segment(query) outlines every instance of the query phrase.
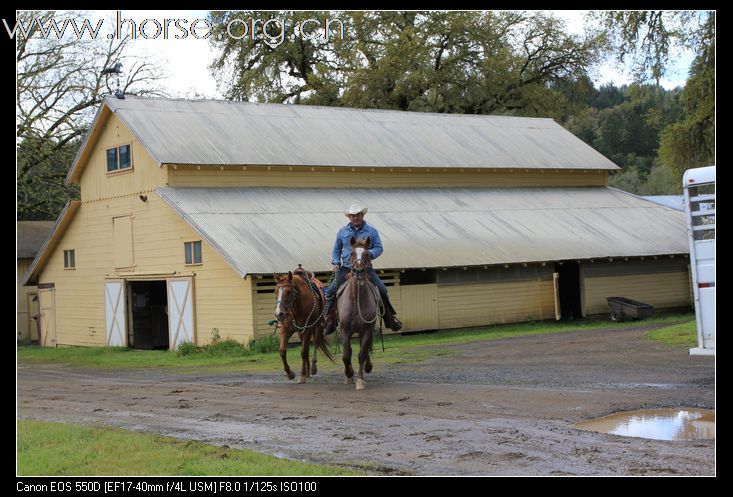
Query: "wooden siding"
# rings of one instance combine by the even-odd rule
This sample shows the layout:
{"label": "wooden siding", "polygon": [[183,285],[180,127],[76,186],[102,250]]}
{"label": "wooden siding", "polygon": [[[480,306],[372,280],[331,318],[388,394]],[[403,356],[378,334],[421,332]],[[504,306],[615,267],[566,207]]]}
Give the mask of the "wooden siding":
{"label": "wooden siding", "polygon": [[305,168],[272,167],[269,171],[265,168],[259,167],[235,168],[231,167],[191,166],[175,168],[168,165],[168,179],[170,187],[250,187],[254,186],[311,188],[316,187],[341,188],[350,186],[395,188],[454,187],[514,187],[607,186],[607,171],[592,171],[546,170],[542,171],[512,170],[491,170],[458,172],[454,171],[419,170],[415,169],[410,172],[395,169],[393,173],[385,170],[364,171],[359,169],[354,171],[337,170],[333,171]]}
{"label": "wooden siding", "polygon": [[17,259],[17,334],[16,338],[20,340],[25,340],[29,339],[34,340],[38,339],[35,320],[32,320],[29,310],[29,294],[37,294],[37,286],[23,286],[23,277],[32,263],[32,259]]}
{"label": "wooden siding", "polygon": [[420,285],[406,285],[397,287],[397,291],[389,292],[393,294],[399,293],[401,300],[401,312],[397,313],[404,326],[401,332],[417,331],[422,330],[437,329],[439,325],[438,284],[422,284]]}
{"label": "wooden siding", "polygon": [[[111,114],[98,135],[95,143],[89,143],[87,147],[93,147],[88,156],[88,161],[80,177],[81,198],[82,202],[87,202],[101,199],[114,198],[132,194],[143,194],[151,191],[158,186],[164,186],[167,181],[167,172],[165,167],[159,167],[142,145],[115,115]],[[121,171],[107,174],[106,149],[131,143],[132,171]]]}
{"label": "wooden siding", "polygon": [[692,306],[688,272],[679,271],[653,274],[625,275],[621,276],[583,277],[583,316],[588,315],[610,313],[606,298],[612,296],[624,297],[650,304],[657,308]]}
{"label": "wooden siding", "polygon": [[489,283],[438,285],[438,304],[439,322],[437,327],[442,329],[484,325],[502,323],[521,322],[529,320],[546,320],[555,318],[553,279],[538,279],[538,280]]}
{"label": "wooden siding", "polygon": [[[82,204],[75,218],[63,235],[39,276],[39,283],[56,283],[56,332],[58,345],[79,345],[102,346],[105,340],[104,283],[107,278],[164,280],[168,278],[194,275],[196,290],[195,313],[198,345],[210,342],[213,330],[218,330],[220,338],[231,338],[245,343],[253,336],[251,282],[240,278],[223,258],[203,240],[202,245],[203,265],[186,266],[184,259],[184,241],[201,240],[200,236],[156,195],[149,195],[147,202],[142,202],[136,195]],[[115,270],[113,259],[113,217],[131,216],[135,265],[129,270]],[[76,270],[63,270],[63,253],[65,249],[75,249]]]}

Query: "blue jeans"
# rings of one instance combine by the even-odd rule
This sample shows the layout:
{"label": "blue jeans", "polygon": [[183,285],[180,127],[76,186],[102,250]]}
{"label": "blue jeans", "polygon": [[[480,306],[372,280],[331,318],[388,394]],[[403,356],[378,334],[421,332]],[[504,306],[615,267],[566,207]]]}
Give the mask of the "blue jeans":
{"label": "blue jeans", "polygon": [[[346,276],[350,272],[350,268],[344,267],[342,266],[336,274],[336,276],[329,286],[325,288],[325,294],[328,302],[327,305],[330,309],[332,302],[331,298],[344,281]],[[394,313],[395,313],[394,309],[389,299],[386,287],[377,274],[373,267],[368,267],[367,273],[371,281],[378,289],[386,308],[390,309]]]}

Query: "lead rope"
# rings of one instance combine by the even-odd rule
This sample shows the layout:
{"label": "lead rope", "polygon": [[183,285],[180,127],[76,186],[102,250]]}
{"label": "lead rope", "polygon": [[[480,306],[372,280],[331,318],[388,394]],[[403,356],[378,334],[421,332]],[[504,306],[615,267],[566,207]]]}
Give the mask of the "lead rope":
{"label": "lead rope", "polygon": [[375,311],[375,316],[370,321],[363,317],[360,306],[360,299],[357,295],[357,308],[359,316],[366,324],[374,323],[381,314],[383,307],[381,300],[379,297],[378,290],[374,284],[367,280],[367,288],[371,291],[372,295],[375,299],[376,308]]}
{"label": "lead rope", "polygon": [[[372,293],[376,303],[375,316],[371,321],[366,320],[363,316],[361,312],[360,303],[360,299],[357,295],[357,308],[359,316],[365,323],[369,324],[375,322],[377,319],[377,317],[381,317],[384,311],[384,304],[382,301],[376,286],[368,280],[366,280],[367,286]],[[384,346],[382,328],[383,321],[384,320],[380,319],[379,331],[383,353],[385,351]]]}

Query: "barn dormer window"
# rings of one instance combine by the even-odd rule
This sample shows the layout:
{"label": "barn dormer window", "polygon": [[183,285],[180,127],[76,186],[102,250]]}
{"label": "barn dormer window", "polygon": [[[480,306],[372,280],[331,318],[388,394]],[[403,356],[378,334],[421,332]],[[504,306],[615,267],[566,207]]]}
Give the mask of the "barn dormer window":
{"label": "barn dormer window", "polygon": [[130,144],[127,144],[112,148],[107,149],[107,172],[113,172],[132,168],[131,155],[131,148]]}

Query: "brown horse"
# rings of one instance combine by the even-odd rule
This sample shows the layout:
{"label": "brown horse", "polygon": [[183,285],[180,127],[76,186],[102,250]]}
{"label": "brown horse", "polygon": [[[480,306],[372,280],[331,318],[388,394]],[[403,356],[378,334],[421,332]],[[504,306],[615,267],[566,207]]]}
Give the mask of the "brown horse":
{"label": "brown horse", "polygon": [[356,332],[360,338],[359,369],[356,382],[356,390],[365,389],[364,372],[371,373],[372,365],[370,358],[375,324],[380,315],[380,308],[382,304],[378,289],[369,279],[366,271],[371,265],[368,249],[371,245],[371,238],[357,240],[352,237],[350,263],[351,269],[350,276],[338,291],[338,312],[343,344],[343,361],[345,368],[345,384],[350,384],[353,380],[354,371],[351,364],[351,337]]}
{"label": "brown horse", "polygon": [[[295,374],[291,371],[286,358],[288,342],[293,333],[297,332],[301,341],[301,357],[302,361],[301,374],[298,383],[305,383],[307,377],[317,374],[317,350],[320,349],[333,362],[333,358],[327,346],[324,333],[325,321],[323,315],[324,299],[322,284],[317,278],[309,276],[303,269],[296,269],[295,274],[291,271],[286,275],[281,276],[274,274],[276,281],[275,291],[276,299],[275,317],[278,323],[280,340],[279,351],[287,378],[295,379]],[[311,340],[314,345],[313,363],[309,363],[309,353]]]}

